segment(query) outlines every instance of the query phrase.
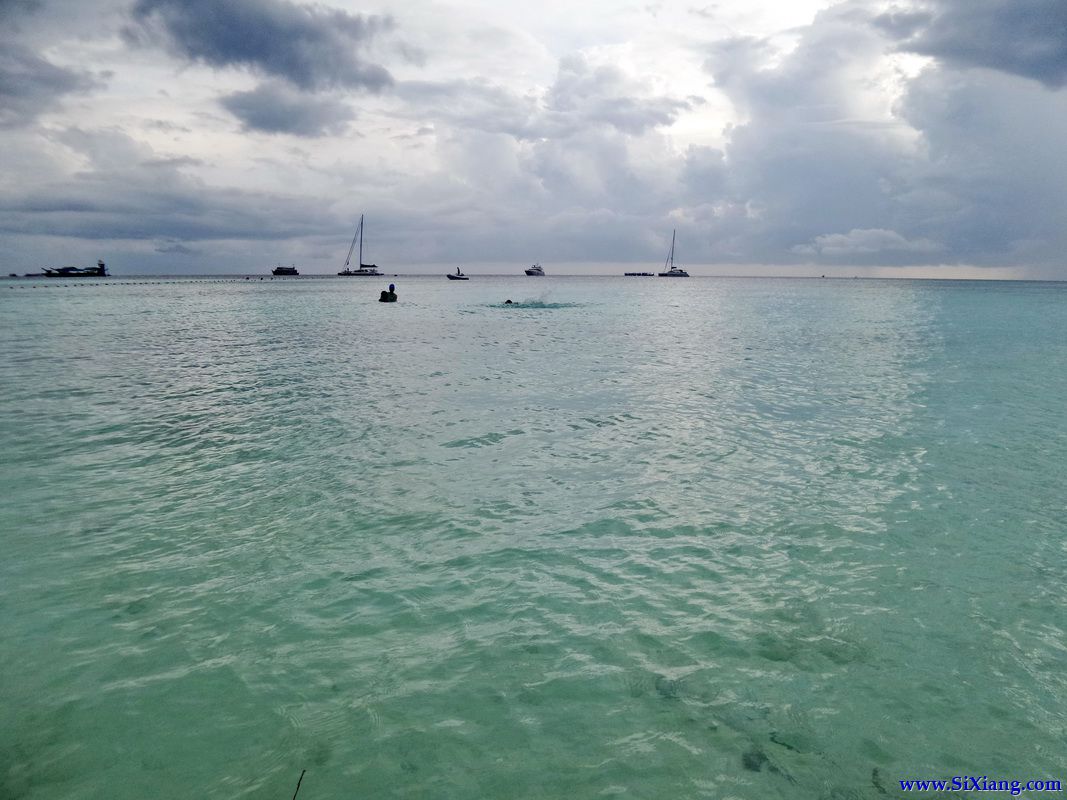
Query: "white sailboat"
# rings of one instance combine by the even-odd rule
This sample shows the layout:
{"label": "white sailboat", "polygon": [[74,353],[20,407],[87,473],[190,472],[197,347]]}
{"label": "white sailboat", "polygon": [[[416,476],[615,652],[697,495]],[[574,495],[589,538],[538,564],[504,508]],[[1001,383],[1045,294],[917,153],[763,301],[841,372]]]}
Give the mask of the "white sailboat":
{"label": "white sailboat", "polygon": [[[381,276],[376,264],[364,264],[362,261],[362,248],[363,238],[364,216],[361,215],[358,227],[353,239],[345,261],[343,270],[337,273],[340,276]],[[351,257],[355,248],[357,240],[359,244],[358,265],[358,269],[352,270],[350,266]]]}
{"label": "white sailboat", "polygon": [[676,229],[672,233],[672,242],[668,257],[665,263],[665,268],[669,267],[666,271],[658,273],[659,277],[690,277],[687,271],[674,266],[675,236]]}

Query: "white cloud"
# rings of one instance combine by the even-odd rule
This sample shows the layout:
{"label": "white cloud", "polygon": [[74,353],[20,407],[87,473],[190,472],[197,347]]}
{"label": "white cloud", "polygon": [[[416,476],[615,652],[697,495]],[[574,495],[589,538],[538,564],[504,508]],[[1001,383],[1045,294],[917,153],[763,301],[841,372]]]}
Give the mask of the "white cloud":
{"label": "white cloud", "polygon": [[942,249],[940,245],[928,239],[909,240],[892,230],[878,229],[854,229],[846,233],[825,234],[815,237],[811,243],[794,246],[792,250],[798,254],[826,256],[832,258],[887,253],[900,253],[904,252],[930,254]]}

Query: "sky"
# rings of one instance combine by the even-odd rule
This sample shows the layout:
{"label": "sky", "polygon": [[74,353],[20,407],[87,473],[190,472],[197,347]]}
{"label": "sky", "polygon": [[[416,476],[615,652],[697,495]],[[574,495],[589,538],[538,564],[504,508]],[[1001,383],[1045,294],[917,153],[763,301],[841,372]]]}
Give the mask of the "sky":
{"label": "sky", "polygon": [[296,264],[304,275],[339,271],[361,214],[365,215],[364,257],[391,272],[433,272],[460,265],[470,272],[504,272],[538,261],[551,273],[617,273],[617,265],[657,268],[677,231],[676,262],[694,274],[853,275],[1067,279],[1067,3],[1062,0],[694,0],[690,2],[431,0],[395,2],[241,0],[0,0],[0,269],[4,274],[105,259],[114,274],[259,273],[276,264]]}

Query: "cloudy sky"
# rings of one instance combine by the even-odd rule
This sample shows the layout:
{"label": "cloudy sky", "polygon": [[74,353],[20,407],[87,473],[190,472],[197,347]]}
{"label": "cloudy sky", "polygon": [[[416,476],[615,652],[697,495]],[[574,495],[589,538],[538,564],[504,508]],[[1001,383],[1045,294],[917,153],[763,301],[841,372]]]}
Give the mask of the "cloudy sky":
{"label": "cloudy sky", "polygon": [[894,274],[1067,278],[1067,4],[1062,0],[701,0],[688,2],[439,0],[294,2],[279,0],[0,0],[0,268],[4,273],[107,260],[115,273],[256,272],[278,263],[296,263],[304,274],[339,270],[360,214],[367,214],[365,256],[390,271],[433,271],[439,263],[489,272],[539,260],[552,272],[617,272],[613,264],[662,264],[673,228],[678,230],[678,261],[696,274]]}

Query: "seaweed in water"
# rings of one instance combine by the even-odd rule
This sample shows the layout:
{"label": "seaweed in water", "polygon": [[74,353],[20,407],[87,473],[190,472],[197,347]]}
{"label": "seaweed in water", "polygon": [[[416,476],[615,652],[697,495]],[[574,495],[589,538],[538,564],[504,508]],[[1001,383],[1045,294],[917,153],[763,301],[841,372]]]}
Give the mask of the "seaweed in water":
{"label": "seaweed in water", "polygon": [[662,675],[657,675],[654,682],[655,689],[660,696],[665,699],[679,699],[681,692],[681,681],[673,679],[669,679]]}
{"label": "seaweed in water", "polygon": [[760,772],[768,759],[765,753],[756,746],[742,754],[742,765],[747,770],[755,772]]}
{"label": "seaweed in water", "polygon": [[792,784],[797,784],[796,779],[767,756],[758,744],[753,743],[752,747],[747,751],[742,754],[742,765],[747,770],[755,772],[761,772],[766,764],[768,772],[778,775],[785,779]]}
{"label": "seaweed in water", "polygon": [[772,731],[769,737],[770,741],[790,751],[800,753],[799,749],[784,741],[780,737],[779,733],[776,731]]}
{"label": "seaweed in water", "polygon": [[877,791],[881,794],[884,795],[888,794],[881,782],[880,775],[878,767],[874,767],[872,770],[871,779],[872,784]]}

